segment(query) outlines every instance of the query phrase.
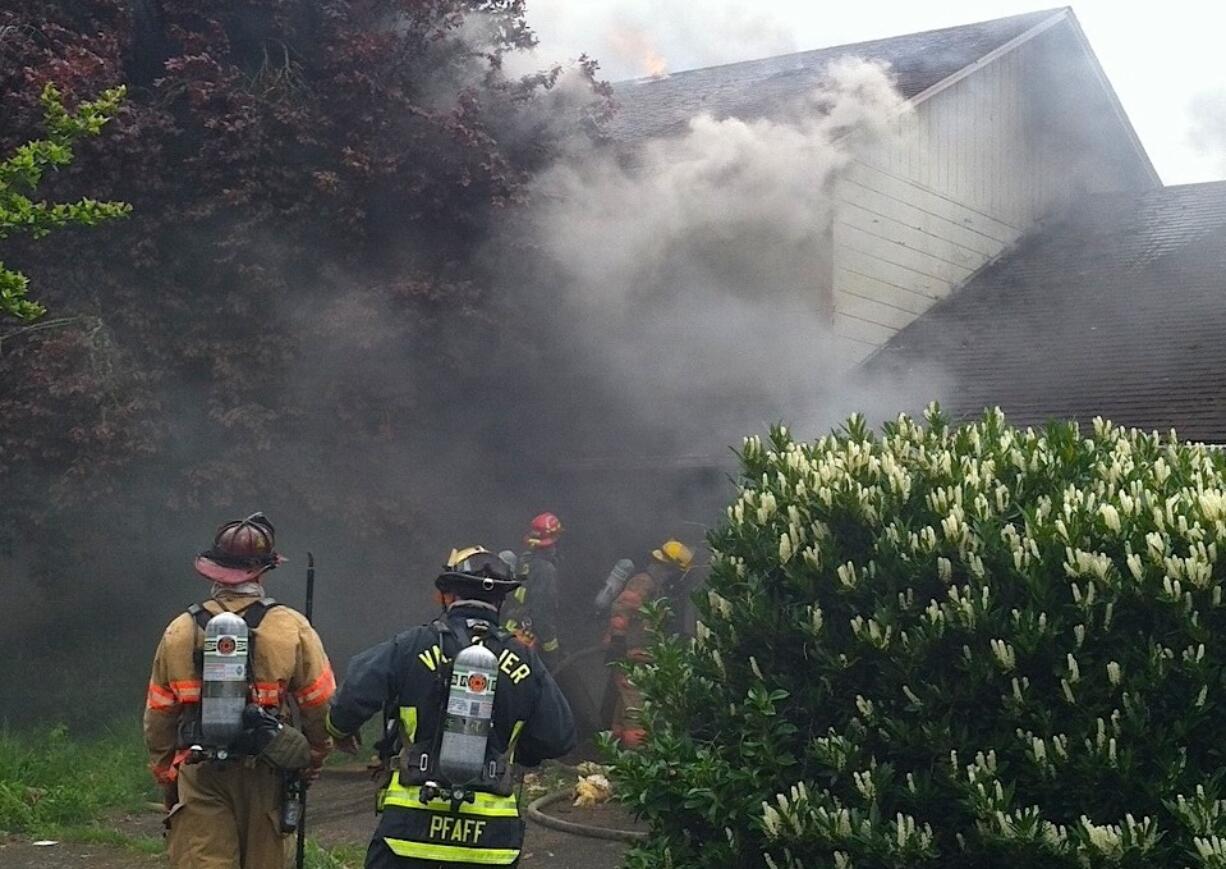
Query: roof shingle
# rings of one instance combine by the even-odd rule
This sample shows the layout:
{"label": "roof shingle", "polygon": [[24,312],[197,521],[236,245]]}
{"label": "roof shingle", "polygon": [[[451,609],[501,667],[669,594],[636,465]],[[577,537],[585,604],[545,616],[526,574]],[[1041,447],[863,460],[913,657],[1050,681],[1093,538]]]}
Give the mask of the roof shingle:
{"label": "roof shingle", "polygon": [[1155,189],[1142,194],[1096,195],[1044,227],[901,332],[868,365],[869,372],[919,375],[926,371],[948,386],[943,401],[956,416],[968,416],[998,404],[1019,424],[1038,424],[1057,417],[1088,421],[1099,414],[1121,425],[1164,431],[1174,428],[1187,439],[1226,443],[1226,181]]}

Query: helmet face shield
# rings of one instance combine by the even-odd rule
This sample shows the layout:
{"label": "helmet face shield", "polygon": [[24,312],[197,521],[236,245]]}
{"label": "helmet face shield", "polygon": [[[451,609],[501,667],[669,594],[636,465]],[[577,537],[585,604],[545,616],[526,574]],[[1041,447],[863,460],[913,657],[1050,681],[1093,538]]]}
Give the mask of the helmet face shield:
{"label": "helmet face shield", "polygon": [[505,580],[510,578],[507,572],[507,564],[498,556],[489,552],[481,551],[469,555],[456,563],[447,565],[449,572],[473,576]]}
{"label": "helmet face shield", "polygon": [[247,524],[261,527],[265,529],[270,539],[275,539],[275,529],[272,523],[263,512],[257,512],[242,520],[243,524]]}
{"label": "helmet face shield", "polygon": [[508,571],[508,565],[501,557],[479,546],[453,550],[444,567],[444,571],[435,581],[436,587],[442,591],[484,599],[499,601],[508,593],[519,587],[520,583],[512,578]]}

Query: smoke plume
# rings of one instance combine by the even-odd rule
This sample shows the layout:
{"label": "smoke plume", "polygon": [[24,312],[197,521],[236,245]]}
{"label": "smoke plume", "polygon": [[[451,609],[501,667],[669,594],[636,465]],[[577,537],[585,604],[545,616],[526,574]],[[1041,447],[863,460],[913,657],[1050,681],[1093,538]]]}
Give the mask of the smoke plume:
{"label": "smoke plume", "polygon": [[829,334],[832,184],[857,151],[880,139],[905,105],[884,67],[848,57],[831,65],[824,84],[788,113],[789,121],[694,118],[682,136],[649,142],[631,154],[604,152],[573,155],[542,176],[537,191],[541,204],[536,220],[541,246],[565,277],[564,318],[573,332],[559,339],[575,349],[571,362],[616,397],[622,429],[650,433],[655,453],[715,453],[747,431],[775,419],[825,421],[837,380],[846,368],[838,358]]}
{"label": "smoke plume", "polygon": [[1226,174],[1226,89],[1217,89],[1199,93],[1192,98],[1189,113],[1194,120],[1190,131],[1189,138],[1192,145],[1213,162],[1219,172]]}

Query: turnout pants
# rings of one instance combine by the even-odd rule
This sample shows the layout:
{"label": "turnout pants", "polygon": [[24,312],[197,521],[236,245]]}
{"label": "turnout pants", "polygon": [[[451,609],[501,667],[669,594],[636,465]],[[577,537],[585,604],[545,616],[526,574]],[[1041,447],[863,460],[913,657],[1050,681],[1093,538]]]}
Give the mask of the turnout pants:
{"label": "turnout pants", "polygon": [[613,736],[627,748],[638,748],[643,744],[646,734],[641,723],[640,716],[643,700],[640,690],[630,681],[628,676],[619,670],[614,670],[611,675],[615,696],[615,702],[611,729]]}
{"label": "turnout pants", "polygon": [[179,769],[179,801],[167,818],[169,863],[175,869],[286,869],[293,859],[293,838],[280,833],[281,773],[265,763],[235,762],[218,766],[210,763],[185,765]]}

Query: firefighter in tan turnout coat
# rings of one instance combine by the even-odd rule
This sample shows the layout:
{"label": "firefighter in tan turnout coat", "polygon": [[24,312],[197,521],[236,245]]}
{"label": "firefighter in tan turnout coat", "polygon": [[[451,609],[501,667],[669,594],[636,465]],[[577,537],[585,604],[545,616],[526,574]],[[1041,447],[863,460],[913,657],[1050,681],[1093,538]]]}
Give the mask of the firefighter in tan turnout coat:
{"label": "firefighter in tan turnout coat", "polygon": [[[319,637],[302,614],[265,596],[261,577],[284,560],[274,551],[274,528],[261,513],[220,527],[212,548],[195,559],[196,572],[213,582],[213,596],[175,618],[164,631],[154,658],[144,717],[144,735],[154,776],[165,791],[170,865],[184,869],[280,869],[292,859],[292,837],[282,830],[281,812],[287,776],[315,777],[331,744],[323,723],[336,681]],[[192,749],[200,742],[205,629],[206,622],[223,611],[239,615],[249,628],[246,708],[242,710],[243,730],[233,744],[209,755]],[[296,727],[291,724],[291,704],[300,710]],[[213,644],[234,647],[228,636]]]}

